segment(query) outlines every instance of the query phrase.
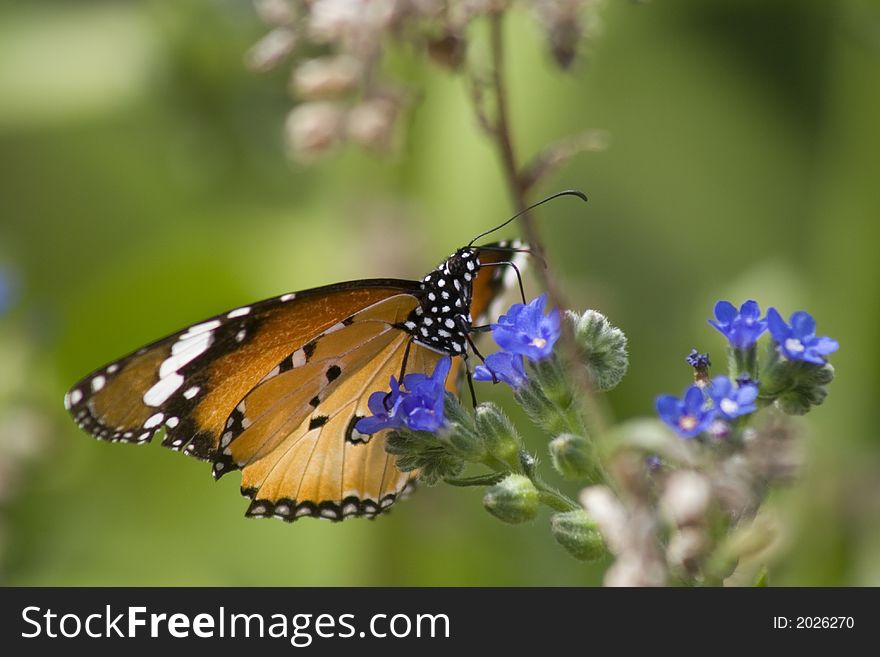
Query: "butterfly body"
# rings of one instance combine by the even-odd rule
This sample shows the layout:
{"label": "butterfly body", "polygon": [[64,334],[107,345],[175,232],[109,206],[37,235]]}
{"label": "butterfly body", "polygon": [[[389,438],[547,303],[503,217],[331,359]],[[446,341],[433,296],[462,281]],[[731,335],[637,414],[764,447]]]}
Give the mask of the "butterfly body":
{"label": "butterfly body", "polygon": [[246,515],[294,520],[305,515],[337,520],[352,516],[374,516],[390,507],[418,475],[397,470],[395,457],[385,453],[385,431],[371,435],[359,434],[354,425],[369,413],[367,401],[371,393],[388,389],[390,377],[412,372],[430,373],[441,356],[465,357],[474,318],[483,319],[501,290],[510,282],[502,268],[484,268],[480,260],[495,262],[514,259],[518,245],[498,242],[491,253],[480,253],[478,246],[459,249],[419,281],[375,279],[341,283],[283,295],[226,312],[161,339],[91,373],[69,390],[64,404],[79,426],[100,440],[144,444],[164,429],[163,446],[211,462],[215,479],[238,469],[242,472],[242,494],[252,499]]}
{"label": "butterfly body", "polygon": [[478,253],[472,248],[462,248],[454,253],[425,277],[420,284],[421,301],[404,323],[405,328],[411,333],[415,342],[431,350],[451,356],[459,356],[465,354],[472,322],[471,307],[473,281],[481,266]]}

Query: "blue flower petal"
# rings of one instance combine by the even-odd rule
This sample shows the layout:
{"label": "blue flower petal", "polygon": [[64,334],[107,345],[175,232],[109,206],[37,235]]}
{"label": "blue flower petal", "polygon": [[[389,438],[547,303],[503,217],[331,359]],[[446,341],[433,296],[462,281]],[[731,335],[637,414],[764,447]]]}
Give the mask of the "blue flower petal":
{"label": "blue flower petal", "polygon": [[673,395],[666,394],[658,397],[655,401],[655,406],[659,416],[662,420],[672,425],[676,425],[679,414],[679,400]]}
{"label": "blue flower petal", "polygon": [[760,308],[758,304],[755,300],[748,300],[741,306],[739,314],[742,317],[749,320],[758,320],[760,316]]}
{"label": "blue flower petal", "polygon": [[768,309],[766,317],[768,325],[768,328],[773,338],[780,343],[789,337],[791,333],[790,329],[776,309],[772,307]]}
{"label": "blue flower petal", "polygon": [[801,339],[808,338],[815,335],[816,325],[814,318],[809,314],[803,311],[797,311],[791,316],[790,321],[793,335]]}
{"label": "blue flower petal", "polygon": [[684,410],[693,414],[697,414],[702,410],[705,400],[704,391],[699,387],[695,385],[689,387],[685,393],[684,400]]}
{"label": "blue flower petal", "polygon": [[718,301],[714,308],[714,314],[719,323],[723,325],[728,325],[736,318],[737,312],[735,306],[731,303],[727,301]]}

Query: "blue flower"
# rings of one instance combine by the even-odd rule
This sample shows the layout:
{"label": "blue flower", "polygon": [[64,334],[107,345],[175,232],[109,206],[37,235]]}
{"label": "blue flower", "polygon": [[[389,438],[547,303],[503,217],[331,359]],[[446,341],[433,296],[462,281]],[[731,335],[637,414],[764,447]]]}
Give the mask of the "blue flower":
{"label": "blue flower", "polygon": [[740,307],[739,312],[729,301],[720,301],[715,304],[714,311],[716,320],[708,320],[710,324],[723,333],[733,348],[743,350],[753,346],[767,328],[767,319],[760,319],[760,308],[757,302],[753,300],[748,300]]}
{"label": "blue flower", "polygon": [[417,431],[435,432],[446,423],[444,417],[445,382],[451,366],[451,358],[445,357],[438,362],[431,376],[417,373],[404,375],[402,388],[394,376],[390,378],[390,392],[375,392],[369,397],[368,406],[373,415],[360,419],[355,426],[356,430],[364,434],[372,434],[385,429],[406,428]]}
{"label": "blue flower", "polygon": [[805,312],[799,311],[792,314],[790,320],[790,325],[785,322],[775,308],[769,308],[767,318],[770,332],[781,353],[788,359],[803,361],[819,365],[823,365],[827,362],[825,357],[838,349],[839,345],[837,341],[829,337],[817,337],[815,333],[816,323],[812,316]]}
{"label": "blue flower", "polygon": [[543,314],[546,303],[546,294],[542,294],[527,305],[521,304],[513,304],[507,313],[499,318],[497,323],[492,325],[493,336],[497,344],[510,353],[524,356],[534,361],[544,360],[551,355],[553,348],[561,333],[561,314],[556,308],[547,315]]}
{"label": "blue flower", "polygon": [[748,383],[737,386],[725,376],[718,376],[713,379],[708,389],[708,396],[712,399],[715,409],[722,418],[729,421],[756,411],[757,407],[755,403],[758,395],[758,386],[753,383]]}
{"label": "blue flower", "polygon": [[706,404],[706,400],[702,389],[695,385],[687,389],[682,399],[679,399],[673,395],[662,395],[657,398],[655,404],[660,419],[670,426],[681,436],[685,438],[693,438],[706,430],[710,425],[715,417],[715,410]]}
{"label": "blue flower", "polygon": [[478,381],[505,382],[515,390],[521,387],[527,380],[522,356],[502,351],[488,355],[484,365],[480,365],[475,368],[473,378]]}

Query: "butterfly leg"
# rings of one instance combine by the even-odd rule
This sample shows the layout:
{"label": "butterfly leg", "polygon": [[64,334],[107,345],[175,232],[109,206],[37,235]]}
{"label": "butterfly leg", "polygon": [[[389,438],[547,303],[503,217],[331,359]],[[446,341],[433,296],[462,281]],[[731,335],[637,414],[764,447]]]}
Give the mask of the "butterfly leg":
{"label": "butterfly leg", "polygon": [[[402,384],[405,374],[413,338],[411,336],[406,345],[401,365],[398,381]],[[391,410],[388,404],[388,401],[392,394],[390,390],[383,399],[383,405],[387,411]]]}
{"label": "butterfly leg", "polygon": [[475,410],[478,404],[473,383],[473,379],[468,356],[465,352],[462,357],[465,366],[466,376],[470,393],[472,400],[472,404]]}

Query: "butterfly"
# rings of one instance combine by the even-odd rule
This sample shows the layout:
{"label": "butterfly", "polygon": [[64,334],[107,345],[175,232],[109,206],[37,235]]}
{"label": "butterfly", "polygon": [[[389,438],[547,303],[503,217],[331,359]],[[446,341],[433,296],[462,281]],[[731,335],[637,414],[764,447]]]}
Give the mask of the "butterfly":
{"label": "butterfly", "polygon": [[[473,246],[473,242],[511,222],[515,216],[454,252],[419,281],[392,279],[355,280],[286,294],[227,311],[158,340],[90,373],[69,389],[63,401],[79,427],[103,441],[145,444],[164,431],[163,446],[211,463],[215,480],[233,471],[241,471],[241,493],[250,499],[246,517],[276,517],[290,522],[307,515],[336,521],[355,516],[376,517],[411,488],[418,474],[398,471],[395,457],[384,450],[388,430],[369,435],[359,433],[354,425],[369,414],[368,399],[372,393],[387,390],[391,376],[402,378],[404,373],[430,373],[441,358],[451,356],[455,365],[447,380],[447,389],[456,390],[461,364],[474,349],[471,334],[494,315],[501,292],[519,278],[527,247],[514,241]],[[565,191],[545,199],[541,203],[561,195],[581,193]]]}

